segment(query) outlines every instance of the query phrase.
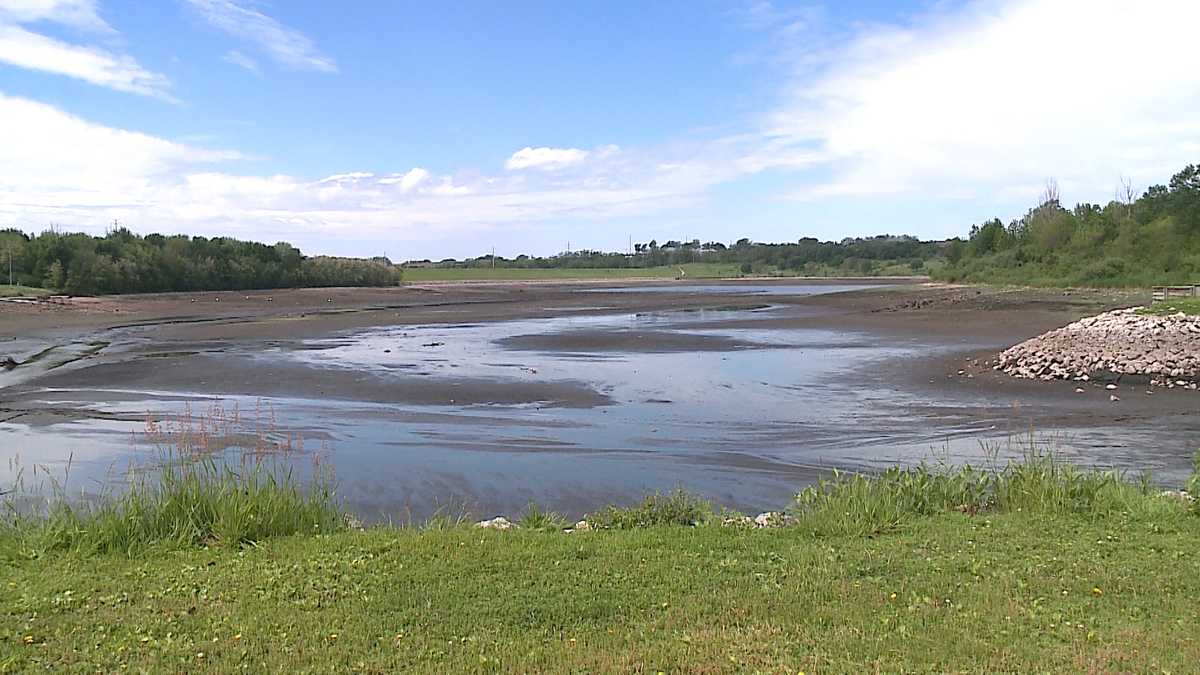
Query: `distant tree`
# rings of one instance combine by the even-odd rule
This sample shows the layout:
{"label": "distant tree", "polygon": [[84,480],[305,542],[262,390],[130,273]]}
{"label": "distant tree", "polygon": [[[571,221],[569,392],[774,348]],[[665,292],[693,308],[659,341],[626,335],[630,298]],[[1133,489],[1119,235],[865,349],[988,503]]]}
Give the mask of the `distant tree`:
{"label": "distant tree", "polygon": [[953,238],[947,244],[945,254],[948,262],[953,265],[958,264],[962,259],[967,247],[965,242],[958,238]]}
{"label": "distant tree", "polygon": [[58,260],[54,260],[50,265],[44,278],[44,286],[49,289],[61,291],[65,284],[65,271],[62,263]]}

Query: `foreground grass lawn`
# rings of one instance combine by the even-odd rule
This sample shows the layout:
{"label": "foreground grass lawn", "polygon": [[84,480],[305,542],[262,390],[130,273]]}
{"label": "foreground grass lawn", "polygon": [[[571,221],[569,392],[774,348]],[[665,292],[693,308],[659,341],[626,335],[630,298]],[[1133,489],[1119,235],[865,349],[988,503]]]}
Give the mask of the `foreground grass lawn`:
{"label": "foreground grass lawn", "polygon": [[1181,516],[1161,521],[1021,514],[943,515],[917,519],[891,535],[819,537],[794,529],[750,530],[712,526],[573,533],[452,529],[436,531],[388,530],[270,539],[248,548],[153,548],[131,557],[69,553],[0,562],[0,671],[65,670],[92,671],[140,670],[193,671],[649,672],[1092,671],[1193,672],[1200,661],[1200,516]]}

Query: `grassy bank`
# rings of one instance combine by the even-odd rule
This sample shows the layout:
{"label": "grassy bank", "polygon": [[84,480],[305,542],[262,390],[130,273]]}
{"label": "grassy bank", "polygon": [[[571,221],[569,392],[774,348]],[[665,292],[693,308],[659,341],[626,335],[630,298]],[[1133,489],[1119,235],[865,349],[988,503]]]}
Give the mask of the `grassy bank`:
{"label": "grassy bank", "polygon": [[[117,554],[70,536],[39,550],[27,535],[44,521],[14,520],[0,535],[4,584],[0,591],[0,669],[267,671],[314,670],[489,672],[1110,671],[1185,672],[1200,661],[1200,558],[1195,555],[1200,519],[1187,502],[1111,475],[1087,473],[1040,459],[998,471],[893,471],[874,478],[842,477],[803,492],[789,511],[796,522],[784,528],[752,529],[686,495],[652,498],[636,508],[607,510],[592,519],[600,529],[563,534],[548,513],[527,513],[524,528],[496,532],[438,520],[426,528],[304,531],[303,517],[255,538],[214,537],[187,526],[193,537],[143,537]],[[218,490],[244,523],[298,509],[290,482],[261,491]],[[113,519],[91,520],[84,513],[75,523],[76,530],[113,529]],[[163,513],[172,499],[139,499],[144,512]],[[212,521],[172,507],[176,524]],[[227,488],[235,478],[219,472],[204,475]]]}
{"label": "grassy bank", "polygon": [[0,284],[0,297],[37,296],[42,296],[49,295],[50,292],[44,289],[26,286],[16,285]]}
{"label": "grassy bank", "polygon": [[1143,309],[1141,313],[1164,316],[1179,313],[1180,312],[1191,315],[1200,315],[1200,298],[1173,298],[1169,300],[1153,304]]}

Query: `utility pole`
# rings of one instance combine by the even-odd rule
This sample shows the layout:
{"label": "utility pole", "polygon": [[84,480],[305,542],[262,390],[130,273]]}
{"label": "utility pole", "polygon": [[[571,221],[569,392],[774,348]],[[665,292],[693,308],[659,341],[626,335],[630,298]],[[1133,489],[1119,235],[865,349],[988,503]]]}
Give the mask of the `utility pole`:
{"label": "utility pole", "polygon": [[493,245],[492,249],[491,254],[492,269],[494,270],[496,267],[496,262],[495,249]]}

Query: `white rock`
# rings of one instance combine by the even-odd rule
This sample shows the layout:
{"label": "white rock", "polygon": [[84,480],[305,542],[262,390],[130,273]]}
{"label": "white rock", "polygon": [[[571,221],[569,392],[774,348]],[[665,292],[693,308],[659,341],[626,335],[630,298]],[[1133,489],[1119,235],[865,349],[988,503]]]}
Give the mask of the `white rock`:
{"label": "white rock", "polygon": [[490,529],[503,530],[507,530],[512,528],[515,526],[506,518],[501,516],[488,520],[484,520],[477,523],[477,527]]}
{"label": "white rock", "polygon": [[793,523],[795,519],[786,514],[777,512],[766,512],[760,514],[753,519],[754,526],[758,528],[783,527]]}

